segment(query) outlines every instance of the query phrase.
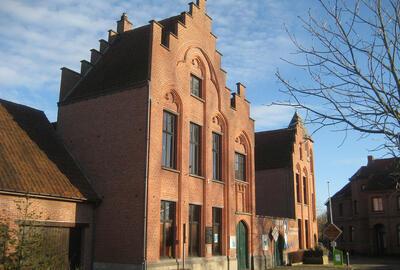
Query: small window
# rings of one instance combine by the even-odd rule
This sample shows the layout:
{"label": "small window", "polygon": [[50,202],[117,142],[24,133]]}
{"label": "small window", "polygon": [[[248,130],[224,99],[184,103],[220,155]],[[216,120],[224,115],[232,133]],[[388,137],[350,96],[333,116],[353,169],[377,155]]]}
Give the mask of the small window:
{"label": "small window", "polygon": [[355,228],[353,226],[349,226],[349,242],[353,242],[355,239]]}
{"label": "small window", "polygon": [[194,205],[190,204],[189,207],[189,256],[200,256],[200,221],[201,207],[197,205]]}
{"label": "small window", "polygon": [[246,181],[246,175],[245,177],[246,171],[245,166],[246,162],[245,155],[239,153],[235,153],[235,177],[237,180]]}
{"label": "small window", "polygon": [[190,153],[189,166],[189,170],[190,174],[196,175],[200,175],[201,173],[201,168],[200,170],[201,164],[201,127],[198,125],[191,123],[190,124]]}
{"label": "small window", "polygon": [[299,150],[300,160],[303,160],[303,153],[301,143],[299,146]]}
{"label": "small window", "polygon": [[382,197],[375,197],[373,198],[372,199],[372,210],[375,212],[382,212],[384,211],[383,206],[383,201]]}
{"label": "small window", "polygon": [[162,165],[169,168],[176,169],[176,115],[173,114],[166,111],[164,111],[163,118],[163,127],[162,150]]}
{"label": "small window", "polygon": [[175,224],[175,203],[167,201],[161,201],[160,222],[160,258],[175,258],[175,228],[174,230]]}
{"label": "small window", "polygon": [[216,133],[212,133],[212,146],[213,166],[213,179],[216,180],[221,180],[221,169],[222,165],[221,150],[221,135],[220,135]]}
{"label": "small window", "polygon": [[213,225],[213,235],[212,254],[215,255],[221,255],[222,253],[221,236],[222,238],[222,209],[213,207],[212,209],[213,221],[212,219]]}
{"label": "small window", "polygon": [[303,178],[303,192],[304,200],[304,204],[308,204],[308,200],[307,185],[307,179],[304,175]]}
{"label": "small window", "polygon": [[300,203],[301,203],[301,197],[300,182],[300,176],[297,172],[296,175],[296,188],[297,202]]}
{"label": "small window", "polygon": [[191,75],[191,94],[200,98],[202,97],[202,83],[201,79],[193,75]]}

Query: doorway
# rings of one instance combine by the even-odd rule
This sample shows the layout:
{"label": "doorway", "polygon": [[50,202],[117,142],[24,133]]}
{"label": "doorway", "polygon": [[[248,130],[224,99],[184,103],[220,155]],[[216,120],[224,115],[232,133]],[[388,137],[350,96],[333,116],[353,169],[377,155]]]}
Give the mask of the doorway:
{"label": "doorway", "polygon": [[385,226],[382,224],[376,224],[374,227],[375,248],[375,254],[380,255],[384,255],[386,252],[386,235]]}
{"label": "doorway", "polygon": [[283,252],[285,243],[284,239],[280,233],[277,241],[274,241],[274,266],[282,266],[283,264]]}
{"label": "doorway", "polygon": [[243,221],[242,221],[238,223],[236,230],[237,246],[237,250],[238,270],[244,270],[249,269],[248,248],[248,231],[247,227]]}

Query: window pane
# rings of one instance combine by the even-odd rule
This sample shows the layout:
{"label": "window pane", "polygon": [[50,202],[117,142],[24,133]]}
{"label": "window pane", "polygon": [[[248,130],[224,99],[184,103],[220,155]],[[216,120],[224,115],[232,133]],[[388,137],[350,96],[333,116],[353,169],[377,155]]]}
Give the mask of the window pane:
{"label": "window pane", "polygon": [[176,161],[175,163],[176,157],[176,145],[175,147],[176,141],[176,115],[173,114],[168,112],[164,111],[163,120],[163,135],[162,140],[163,138],[162,144],[163,142],[162,149],[162,165],[166,167],[175,169],[176,167]]}
{"label": "window pane", "polygon": [[383,211],[383,202],[382,198],[378,197],[374,198],[372,198],[372,201],[373,211]]}
{"label": "window pane", "polygon": [[238,181],[239,180],[245,181],[245,156],[241,154],[237,153],[235,153],[235,177]]}
{"label": "window pane", "polygon": [[307,249],[310,248],[309,237],[309,225],[308,220],[305,220],[305,233],[306,247]]}
{"label": "window pane", "polygon": [[212,251],[213,255],[220,255],[222,254],[221,250],[222,250],[221,244],[222,230],[222,209],[220,208],[213,208],[213,238]]}
{"label": "window pane", "polygon": [[192,94],[198,97],[201,97],[201,79],[200,79],[193,75],[191,75],[191,94]]}
{"label": "window pane", "polygon": [[189,205],[189,255],[192,256],[200,256],[200,240],[199,242],[200,236],[200,216],[201,210],[200,206],[196,205]]}
{"label": "window pane", "polygon": [[221,180],[221,137],[219,134],[213,133],[212,132],[213,142],[212,146],[213,162],[213,179],[217,180]]}
{"label": "window pane", "polygon": [[200,175],[200,164],[201,166],[200,157],[200,136],[200,132],[201,128],[197,125],[192,123],[190,125],[190,150],[189,159],[190,157],[189,164],[189,172],[192,174],[196,175]]}
{"label": "window pane", "polygon": [[305,177],[303,177],[303,190],[304,200],[304,204],[308,204],[308,200],[307,187],[307,178]]}
{"label": "window pane", "polygon": [[160,218],[160,257],[169,258],[174,258],[175,256],[175,202],[161,201]]}
{"label": "window pane", "polygon": [[297,202],[300,203],[301,203],[301,199],[300,184],[300,175],[298,174],[296,174],[296,188]]}
{"label": "window pane", "polygon": [[301,219],[298,219],[298,237],[299,245],[299,249],[303,249],[303,245],[302,230],[302,223]]}

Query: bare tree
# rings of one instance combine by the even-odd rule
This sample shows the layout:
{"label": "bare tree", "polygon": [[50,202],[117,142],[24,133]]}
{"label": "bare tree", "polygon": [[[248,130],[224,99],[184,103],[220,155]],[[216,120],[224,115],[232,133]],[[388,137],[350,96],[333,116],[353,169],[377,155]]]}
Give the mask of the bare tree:
{"label": "bare tree", "polygon": [[306,75],[301,82],[286,79],[284,75],[277,71],[276,75],[278,79],[284,86],[283,92],[288,95],[286,100],[274,104],[290,106],[307,111],[306,122],[315,124],[317,130],[324,127],[331,127],[335,130],[347,131],[354,130],[361,132],[361,136],[367,136],[372,134],[384,136],[383,143],[376,146],[376,150],[383,150],[394,156],[399,156],[400,148],[400,80],[399,64],[400,56],[400,0],[356,0],[352,1],[342,0],[331,1],[325,0],[318,0],[320,7],[318,17],[308,12],[308,17],[300,19],[307,34],[310,38],[305,42],[301,42],[293,35],[288,32],[302,62],[286,61],[304,71]]}

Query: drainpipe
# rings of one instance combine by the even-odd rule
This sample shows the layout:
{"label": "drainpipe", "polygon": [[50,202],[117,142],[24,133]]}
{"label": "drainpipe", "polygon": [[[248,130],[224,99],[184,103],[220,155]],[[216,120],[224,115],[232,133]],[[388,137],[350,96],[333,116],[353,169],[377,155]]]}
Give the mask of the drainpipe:
{"label": "drainpipe", "polygon": [[147,202],[148,198],[148,181],[149,159],[149,154],[150,132],[150,123],[151,103],[150,92],[151,88],[150,85],[151,85],[149,80],[148,83],[148,91],[147,112],[147,118],[146,139],[146,155],[145,176],[145,185],[144,190],[145,188],[144,197],[144,224],[143,239],[144,243],[143,247],[143,264],[142,269],[146,270],[147,268],[147,220],[148,206]]}

